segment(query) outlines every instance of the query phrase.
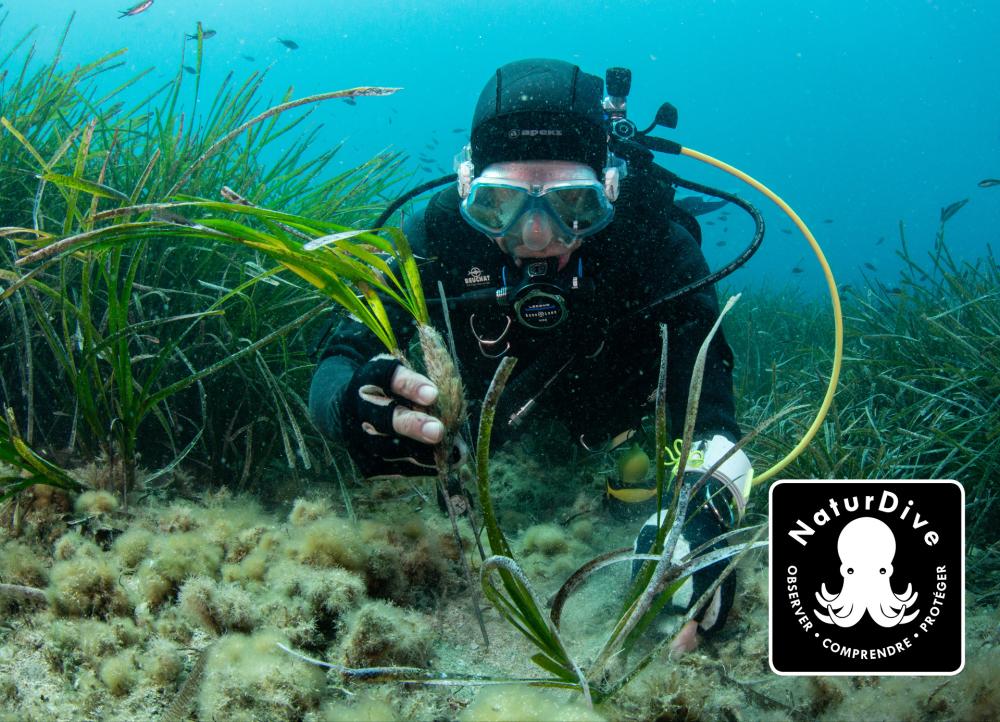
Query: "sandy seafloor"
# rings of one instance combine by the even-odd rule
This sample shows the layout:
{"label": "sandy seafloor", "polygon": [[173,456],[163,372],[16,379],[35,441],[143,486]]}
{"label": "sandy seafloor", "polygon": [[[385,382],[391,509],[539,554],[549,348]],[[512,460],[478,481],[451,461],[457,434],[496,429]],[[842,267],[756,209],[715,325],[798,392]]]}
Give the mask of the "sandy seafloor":
{"label": "sandy seafloor", "polygon": [[[129,510],[72,509],[56,494],[21,500],[19,536],[0,536],[0,581],[46,588],[49,605],[0,600],[0,720],[130,720],[161,719],[240,720],[714,720],[1000,720],[1000,631],[996,606],[981,606],[967,594],[965,670],[954,677],[780,677],[768,669],[767,552],[756,552],[742,562],[735,605],[723,630],[681,659],[658,658],[615,698],[591,711],[572,693],[519,686],[432,688],[344,681],[277,650],[279,640],[316,657],[357,666],[408,663],[447,673],[524,677],[540,675],[529,659],[535,650],[480,597],[491,645],[484,645],[457,559],[449,521],[437,508],[430,483],[394,482],[351,486],[357,523],[347,520],[337,483],[289,481],[270,488],[266,504],[221,490],[200,494],[182,477],[164,495],[133,504]],[[574,569],[597,554],[630,543],[637,522],[620,520],[602,505],[603,461],[566,458],[553,465],[548,449],[526,449],[517,455],[502,451],[493,459],[495,500],[516,555],[544,600],[551,596]],[[569,602],[561,625],[571,652],[585,665],[607,632],[625,582],[625,569],[602,571]],[[167,712],[206,647],[198,682],[185,688],[186,703]],[[461,524],[467,548],[473,543],[467,522]]]}

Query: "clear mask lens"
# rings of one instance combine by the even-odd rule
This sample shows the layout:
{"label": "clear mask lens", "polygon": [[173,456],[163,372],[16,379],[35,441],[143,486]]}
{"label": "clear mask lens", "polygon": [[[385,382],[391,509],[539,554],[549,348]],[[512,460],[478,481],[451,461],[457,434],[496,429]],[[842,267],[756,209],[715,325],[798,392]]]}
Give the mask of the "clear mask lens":
{"label": "clear mask lens", "polygon": [[613,214],[613,208],[604,193],[602,186],[595,182],[586,182],[579,184],[567,184],[551,188],[536,186],[528,188],[494,182],[484,182],[478,179],[472,183],[469,196],[463,200],[461,208],[464,217],[477,228],[493,236],[502,236],[511,230],[524,213],[535,210],[546,213],[565,235],[577,238],[593,233],[607,225]]}
{"label": "clear mask lens", "polygon": [[565,226],[576,233],[583,234],[588,232],[608,215],[610,206],[602,192],[591,186],[581,188],[566,188],[553,190],[544,196],[551,210]]}
{"label": "clear mask lens", "polygon": [[474,184],[468,198],[462,204],[468,218],[484,231],[500,234],[510,228],[520,215],[523,206],[528,197],[525,191],[517,188]]}

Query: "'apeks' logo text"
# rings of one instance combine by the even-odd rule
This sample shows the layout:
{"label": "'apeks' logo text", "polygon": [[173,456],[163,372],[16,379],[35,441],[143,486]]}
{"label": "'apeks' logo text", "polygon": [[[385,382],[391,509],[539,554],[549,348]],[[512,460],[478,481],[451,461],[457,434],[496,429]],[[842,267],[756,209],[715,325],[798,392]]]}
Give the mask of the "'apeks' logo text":
{"label": "'apeks' logo text", "polygon": [[949,675],[958,673],[964,665],[964,489],[955,481],[844,481],[788,480],[775,483],[770,490],[770,665],[777,674]]}
{"label": "'apeks' logo text", "polygon": [[561,129],[511,129],[508,134],[509,138],[547,136],[560,136],[563,134]]}

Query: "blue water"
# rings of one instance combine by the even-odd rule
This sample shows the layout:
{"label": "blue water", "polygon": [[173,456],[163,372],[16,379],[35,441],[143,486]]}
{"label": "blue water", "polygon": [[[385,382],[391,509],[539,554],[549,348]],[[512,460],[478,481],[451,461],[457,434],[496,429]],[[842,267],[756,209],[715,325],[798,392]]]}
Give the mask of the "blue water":
{"label": "blue water", "polygon": [[[132,3],[116,0],[17,0],[3,5],[9,16],[0,33],[3,50],[33,25],[39,58],[50,58],[71,11],[77,12],[63,53],[66,64],[91,61],[98,55],[127,46],[128,65],[117,77],[155,65],[143,88],[148,91],[176,74],[184,37],[199,21],[219,34],[205,43],[203,87],[212,90],[231,69],[238,77],[269,66],[267,93],[276,103],[290,85],[298,96],[362,85],[400,86],[403,90],[389,98],[361,98],[354,107],[335,101],[318,108],[313,117],[324,124],[322,144],[344,143],[338,162],[351,166],[386,148],[412,153],[416,179],[427,141],[436,135],[441,144],[430,154],[446,169],[465,139],[453,129],[467,127],[480,88],[499,64],[524,57],[545,56],[571,60],[595,75],[616,64],[632,68],[631,116],[644,127],[660,102],[668,100],[680,109],[680,125],[668,137],[729,162],[769,185],[795,208],[816,233],[839,281],[860,284],[861,265],[868,261],[890,285],[900,264],[895,256],[900,219],[918,256],[931,245],[941,207],[965,197],[972,200],[948,226],[951,247],[960,256],[976,258],[1000,236],[1000,188],[977,189],[978,179],[1000,176],[1000,62],[996,44],[1000,2],[794,2],[718,0],[492,2],[281,0],[263,2],[158,0],[143,15],[119,20],[116,15]],[[790,283],[808,292],[823,280],[802,237],[777,232],[790,224],[756,192],[747,192],[763,209],[770,228],[762,251],[731,285]],[[735,237],[749,229],[732,215],[727,236],[718,224],[706,227],[705,251],[711,263],[720,264],[742,247]],[[739,182],[690,160],[661,157],[662,162],[686,177],[742,192]],[[287,51],[276,38],[293,39],[301,48]],[[192,64],[194,43],[187,43],[187,63]],[[805,272],[788,275],[796,264]]]}

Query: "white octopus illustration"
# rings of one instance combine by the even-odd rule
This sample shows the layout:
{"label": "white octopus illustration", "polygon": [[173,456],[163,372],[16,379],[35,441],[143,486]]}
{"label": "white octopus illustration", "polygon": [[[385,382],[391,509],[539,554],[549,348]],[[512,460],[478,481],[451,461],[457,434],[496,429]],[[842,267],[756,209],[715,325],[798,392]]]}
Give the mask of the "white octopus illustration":
{"label": "white octopus illustration", "polygon": [[860,517],[848,523],[841,532],[836,546],[841,561],[840,572],[843,577],[843,585],[838,595],[829,593],[824,582],[815,596],[826,614],[816,611],[817,618],[826,623],[844,627],[854,626],[867,612],[876,623],[883,627],[891,627],[908,623],[918,616],[919,610],[906,614],[916,600],[917,594],[909,583],[904,594],[898,595],[891,589],[892,564],[896,550],[896,541],[890,528],[881,520],[871,517]]}

